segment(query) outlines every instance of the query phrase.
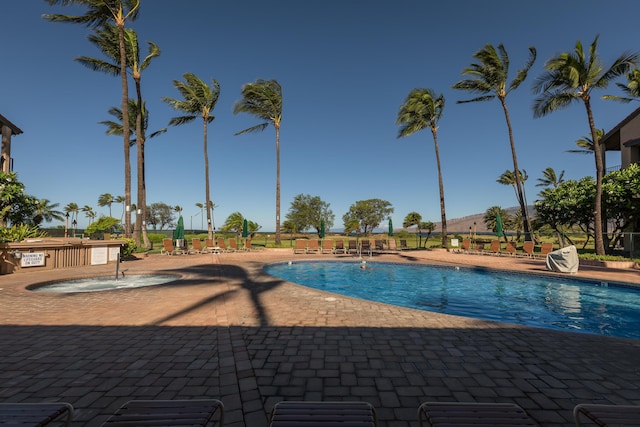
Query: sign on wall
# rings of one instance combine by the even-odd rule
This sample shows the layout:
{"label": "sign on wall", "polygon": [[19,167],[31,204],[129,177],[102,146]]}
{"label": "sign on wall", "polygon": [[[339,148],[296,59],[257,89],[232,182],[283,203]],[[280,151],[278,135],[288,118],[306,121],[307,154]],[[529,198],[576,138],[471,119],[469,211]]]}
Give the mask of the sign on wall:
{"label": "sign on wall", "polygon": [[44,266],[45,264],[45,252],[23,252],[21,255],[21,267],[25,267]]}
{"label": "sign on wall", "polygon": [[98,265],[107,264],[107,254],[108,254],[106,245],[105,247],[92,247],[91,250],[91,265]]}

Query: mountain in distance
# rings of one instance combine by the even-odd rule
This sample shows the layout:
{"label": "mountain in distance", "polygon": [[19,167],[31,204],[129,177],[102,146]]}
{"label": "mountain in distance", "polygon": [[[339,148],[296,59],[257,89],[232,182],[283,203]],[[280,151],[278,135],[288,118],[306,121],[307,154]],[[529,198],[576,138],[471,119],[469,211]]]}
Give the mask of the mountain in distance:
{"label": "mountain in distance", "polygon": [[[494,232],[486,227],[483,220],[484,216],[484,212],[482,213],[474,214],[459,218],[451,219],[447,219],[447,233],[450,234],[456,233],[461,234],[468,234],[470,230],[473,232],[475,222],[475,233],[480,234],[492,233]],[[519,207],[504,208],[508,214],[513,214],[519,210]],[[528,208],[531,216],[535,216],[535,211],[534,207],[530,205]],[[441,222],[435,222],[436,227],[435,232],[441,231]]]}

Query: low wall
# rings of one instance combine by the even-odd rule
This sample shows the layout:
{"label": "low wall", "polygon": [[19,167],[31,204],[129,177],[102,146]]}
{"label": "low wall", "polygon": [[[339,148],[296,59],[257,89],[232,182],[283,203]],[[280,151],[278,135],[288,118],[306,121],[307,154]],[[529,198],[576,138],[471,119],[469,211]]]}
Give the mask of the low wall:
{"label": "low wall", "polygon": [[0,274],[6,274],[32,271],[49,270],[115,263],[121,247],[125,242],[121,240],[93,240],[74,238],[47,238],[43,239],[28,239],[22,242],[0,243]]}

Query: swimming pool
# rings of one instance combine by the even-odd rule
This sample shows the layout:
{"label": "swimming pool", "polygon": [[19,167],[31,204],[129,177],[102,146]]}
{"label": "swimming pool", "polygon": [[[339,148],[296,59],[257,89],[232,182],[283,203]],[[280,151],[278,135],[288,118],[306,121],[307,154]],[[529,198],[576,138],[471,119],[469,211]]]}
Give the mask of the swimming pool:
{"label": "swimming pool", "polygon": [[359,262],[321,261],[305,261],[270,265],[264,268],[267,273],[285,280],[329,292],[421,310],[524,325],[628,338],[640,339],[640,290],[601,282],[593,282],[564,278],[471,268],[373,262],[368,262],[363,270]]}

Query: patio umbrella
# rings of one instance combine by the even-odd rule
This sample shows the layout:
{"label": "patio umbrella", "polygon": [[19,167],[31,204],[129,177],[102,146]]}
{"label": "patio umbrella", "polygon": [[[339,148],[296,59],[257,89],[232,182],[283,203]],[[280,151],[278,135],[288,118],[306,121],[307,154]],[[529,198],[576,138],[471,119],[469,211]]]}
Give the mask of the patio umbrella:
{"label": "patio umbrella", "polygon": [[183,245],[185,234],[184,225],[184,221],[182,215],[180,215],[175,229],[173,233],[173,238],[176,242],[176,245],[182,247]]}
{"label": "patio umbrella", "polygon": [[495,228],[496,234],[499,238],[500,237],[504,236],[503,227],[503,226],[500,213],[496,213],[496,226]]}
{"label": "patio umbrella", "polygon": [[320,225],[319,237],[321,238],[321,239],[325,237],[325,223],[324,219],[322,219]]}
{"label": "patio umbrella", "polygon": [[393,219],[389,218],[388,225],[388,236],[392,236],[394,235],[393,230],[393,225],[392,220]]}
{"label": "patio umbrella", "polygon": [[248,236],[248,223],[247,219],[244,219],[243,221],[242,236],[243,238],[247,238]]}

